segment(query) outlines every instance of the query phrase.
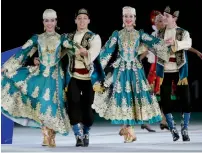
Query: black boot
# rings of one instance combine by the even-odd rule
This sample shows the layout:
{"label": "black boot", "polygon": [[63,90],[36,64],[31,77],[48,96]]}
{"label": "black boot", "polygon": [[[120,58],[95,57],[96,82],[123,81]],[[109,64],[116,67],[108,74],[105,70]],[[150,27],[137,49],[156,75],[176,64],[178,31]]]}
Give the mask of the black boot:
{"label": "black boot", "polygon": [[84,142],[83,137],[79,136],[76,136],[76,147],[78,147],[82,146],[83,147],[84,146]]}
{"label": "black boot", "polygon": [[75,124],[74,126],[73,124],[73,129],[76,139],[76,147],[83,146],[84,146],[83,137],[83,130],[81,124]]}
{"label": "black boot", "polygon": [[160,129],[163,130],[165,129],[169,130],[169,129],[168,125],[160,123]]}
{"label": "black boot", "polygon": [[151,127],[150,126],[146,124],[142,124],[141,127],[141,129],[145,129],[149,132],[157,132],[155,130],[151,129]]}
{"label": "black boot", "polygon": [[89,135],[85,134],[84,137],[83,141],[84,143],[84,147],[88,147],[89,143]]}
{"label": "black boot", "polygon": [[84,141],[83,139],[84,143],[84,147],[88,147],[89,145],[89,132],[91,128],[89,126],[85,126],[84,124],[83,128],[84,136]]}
{"label": "black boot", "polygon": [[179,138],[179,134],[175,126],[175,121],[174,123],[173,117],[171,113],[167,113],[169,114],[165,114],[166,120],[168,124],[170,130],[173,138],[173,141],[177,141]]}
{"label": "black boot", "polygon": [[190,139],[188,133],[188,129],[185,128],[181,130],[182,137],[183,141],[190,141]]}
{"label": "black boot", "polygon": [[173,136],[173,141],[177,141],[180,137],[179,138],[179,134],[176,128],[174,128],[171,130],[172,138]]}
{"label": "black boot", "polygon": [[181,128],[182,140],[185,141],[190,141],[190,139],[188,133],[188,126],[190,118],[190,113],[183,113],[182,115]]}

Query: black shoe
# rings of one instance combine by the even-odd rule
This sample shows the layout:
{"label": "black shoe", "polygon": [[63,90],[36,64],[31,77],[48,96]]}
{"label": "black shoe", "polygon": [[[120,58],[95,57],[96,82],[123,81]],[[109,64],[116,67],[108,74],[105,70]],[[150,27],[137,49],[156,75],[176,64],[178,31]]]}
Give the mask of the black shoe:
{"label": "black shoe", "polygon": [[142,124],[141,127],[141,129],[145,129],[149,132],[157,132],[155,130],[151,129],[148,125]]}
{"label": "black shoe", "polygon": [[190,141],[190,139],[188,133],[188,129],[185,128],[181,130],[182,137],[183,141]]}
{"label": "black shoe", "polygon": [[84,146],[84,142],[82,137],[80,136],[76,136],[76,147],[83,146]]}
{"label": "black shoe", "polygon": [[168,125],[160,123],[160,129],[163,130],[165,129],[169,130],[169,129]]}
{"label": "black shoe", "polygon": [[180,137],[179,138],[179,134],[176,128],[174,128],[171,130],[172,138],[173,136],[173,141],[177,141]]}
{"label": "black shoe", "polygon": [[89,135],[85,134],[84,137],[83,141],[84,143],[84,147],[88,147],[89,145]]}

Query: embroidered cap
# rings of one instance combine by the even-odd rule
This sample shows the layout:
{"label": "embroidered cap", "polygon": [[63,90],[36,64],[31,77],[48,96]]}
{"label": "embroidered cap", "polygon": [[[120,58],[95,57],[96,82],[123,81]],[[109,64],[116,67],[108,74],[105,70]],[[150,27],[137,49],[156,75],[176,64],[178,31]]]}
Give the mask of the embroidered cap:
{"label": "embroidered cap", "polygon": [[176,11],[170,10],[172,9],[168,6],[167,6],[164,11],[165,12],[169,14],[170,14],[175,17],[179,17],[179,11],[178,10]]}
{"label": "embroidered cap", "polygon": [[52,9],[46,9],[43,14],[43,19],[56,19],[57,17],[56,11]]}
{"label": "embroidered cap", "polygon": [[135,8],[133,8],[129,6],[125,6],[124,8],[123,6],[122,13],[123,15],[127,14],[131,14],[136,16],[136,12]]}
{"label": "embroidered cap", "polygon": [[89,17],[90,16],[87,9],[81,8],[83,9],[81,9],[76,13],[75,17],[76,17],[81,14],[85,14]]}

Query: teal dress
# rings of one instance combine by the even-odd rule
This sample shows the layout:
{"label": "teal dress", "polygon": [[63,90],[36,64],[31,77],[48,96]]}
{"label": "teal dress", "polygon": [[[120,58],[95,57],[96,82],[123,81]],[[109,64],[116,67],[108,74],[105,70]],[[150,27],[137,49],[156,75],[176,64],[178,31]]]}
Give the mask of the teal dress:
{"label": "teal dress", "polygon": [[[62,35],[56,33],[52,34],[45,33],[38,35],[32,36],[22,47],[22,49],[9,59],[2,67],[6,70],[2,73],[1,86],[1,109],[2,113],[15,122],[25,126],[40,128],[43,126],[45,126],[63,135],[67,135],[70,129],[70,123],[69,118],[67,114],[65,105],[66,99],[64,89],[64,73],[62,69],[61,63],[61,59],[64,53],[63,52],[62,47],[71,48],[72,44]],[[36,50],[38,50],[40,65],[38,66],[29,66],[25,67],[24,64],[28,58],[33,55]]]}
{"label": "teal dress", "polygon": [[106,77],[103,83],[105,90],[103,93],[95,93],[95,97],[94,102],[92,106],[98,114],[108,120],[108,119],[112,121],[112,124],[118,124],[131,125],[149,123],[153,123],[158,122],[162,120],[161,113],[158,102],[155,96],[150,93],[151,88],[145,76],[144,70],[141,62],[139,56],[142,52],[141,46],[152,48],[156,55],[162,59],[168,62],[169,54],[169,50],[165,45],[163,40],[156,38],[145,33],[142,30],[138,31],[134,29],[131,31],[127,31],[125,28],[120,31],[114,31],[112,35],[103,48],[100,55],[102,67],[106,70],[106,66],[110,69],[106,73]]}

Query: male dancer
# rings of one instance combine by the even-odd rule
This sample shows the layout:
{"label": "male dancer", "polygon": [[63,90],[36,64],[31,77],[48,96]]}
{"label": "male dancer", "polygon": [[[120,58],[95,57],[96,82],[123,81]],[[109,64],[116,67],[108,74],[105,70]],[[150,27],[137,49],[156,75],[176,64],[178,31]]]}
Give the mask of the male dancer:
{"label": "male dancer", "polygon": [[172,101],[170,100],[171,86],[173,79],[174,83],[178,85],[176,90],[176,94],[180,101],[181,102],[182,114],[181,132],[183,141],[190,141],[188,133],[188,126],[190,118],[190,113],[191,109],[190,102],[190,96],[188,82],[187,78],[188,76],[188,71],[187,54],[186,50],[191,49],[192,42],[190,37],[189,32],[177,26],[176,22],[179,16],[179,11],[174,11],[169,8],[171,7],[165,7],[164,14],[166,27],[158,32],[157,36],[165,40],[167,44],[171,46],[172,50],[169,62],[165,63],[165,62],[158,58],[157,64],[157,68],[156,70],[159,77],[163,78],[163,83],[162,81],[160,92],[163,110],[170,130],[173,137],[173,141],[177,141],[179,139],[179,135],[174,122],[173,117],[171,113],[173,109]]}
{"label": "male dancer", "polygon": [[94,121],[94,115],[91,106],[94,100],[94,92],[98,90],[99,84],[98,82],[104,80],[104,72],[102,69],[99,59],[99,55],[101,48],[101,39],[99,35],[92,32],[87,28],[90,22],[88,10],[84,9],[80,9],[75,17],[75,22],[77,26],[77,31],[67,34],[67,37],[75,42],[79,49],[78,55],[74,56],[68,54],[68,58],[64,56],[64,60],[68,61],[68,66],[66,70],[66,79],[68,108],[68,112],[73,130],[76,137],[76,146],[89,146],[89,132],[92,125]]}

